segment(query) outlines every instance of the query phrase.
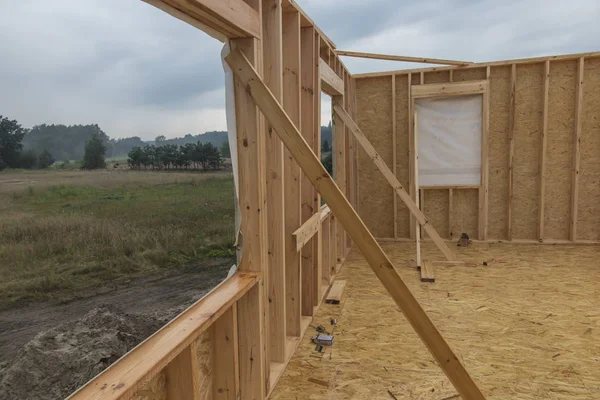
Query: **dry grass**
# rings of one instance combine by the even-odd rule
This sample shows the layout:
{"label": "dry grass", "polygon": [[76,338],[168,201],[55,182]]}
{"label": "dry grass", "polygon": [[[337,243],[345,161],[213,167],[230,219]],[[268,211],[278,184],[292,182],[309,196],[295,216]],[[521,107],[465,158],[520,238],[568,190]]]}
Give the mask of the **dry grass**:
{"label": "dry grass", "polygon": [[211,257],[233,257],[234,222],[233,181],[230,174],[215,174],[113,171],[56,171],[52,172],[22,172],[0,173],[0,269],[3,279],[0,283],[0,308],[33,298],[68,297],[88,292],[108,283],[119,283],[135,277],[183,267]]}

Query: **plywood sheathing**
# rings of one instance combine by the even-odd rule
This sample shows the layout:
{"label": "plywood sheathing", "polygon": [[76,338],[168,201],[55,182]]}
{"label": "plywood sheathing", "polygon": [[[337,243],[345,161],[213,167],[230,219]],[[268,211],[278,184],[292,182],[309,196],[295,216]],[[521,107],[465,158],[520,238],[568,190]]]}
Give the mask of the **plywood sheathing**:
{"label": "plywood sheathing", "polygon": [[[392,102],[391,81],[389,77],[359,80],[356,85],[357,97],[357,106],[359,110],[357,124],[387,165],[392,165],[393,154],[392,145]],[[394,237],[393,208],[393,190],[386,180],[364,150],[358,149],[358,158],[360,167],[359,182],[360,187],[359,196],[359,207],[363,210],[369,210],[368,214],[362,216],[367,226],[376,237]]]}
{"label": "plywood sheathing", "polygon": [[573,141],[575,125],[574,119],[575,113],[575,99],[577,75],[577,60],[572,61],[554,62],[550,64],[550,79],[548,105],[548,127],[546,161],[544,239],[569,239],[569,229],[571,197],[571,183],[573,176]]}
{"label": "plywood sheathing", "polygon": [[486,80],[486,70],[485,66],[480,68],[476,68],[460,70],[453,70],[453,81],[456,82],[476,80]]}
{"label": "plywood sheathing", "polygon": [[436,71],[432,72],[429,72],[424,74],[424,83],[426,84],[443,83],[449,82],[449,71]]}
{"label": "plywood sheathing", "polygon": [[509,157],[508,150],[510,145],[509,140],[509,130],[511,67],[507,66],[491,68],[490,85],[490,110],[489,159],[489,196],[488,219],[488,234],[489,238],[508,239],[508,227],[506,222],[508,217],[508,173]]}
{"label": "plywood sheathing", "polygon": [[600,107],[600,59],[586,59],[584,65],[584,77],[582,125],[581,141],[580,145],[581,157],[578,208],[577,239],[586,240],[600,240],[600,117],[599,113]]}
{"label": "plywood sheathing", "polygon": [[[397,266],[399,272],[469,369],[489,400],[519,399],[588,400],[597,399],[600,391],[600,371],[597,367],[600,342],[597,337],[600,325],[597,309],[598,292],[596,283],[600,278],[596,260],[600,255],[600,248],[596,246],[474,245],[459,252],[462,260],[489,261],[489,267],[436,267],[436,283],[420,283],[418,271],[407,262],[414,254],[414,244],[384,243],[383,247]],[[302,398],[319,399],[390,399],[389,391],[399,400],[439,400],[457,394],[375,277],[360,254],[354,249],[345,263],[340,277],[348,281],[341,306],[324,305],[316,315],[315,323],[328,325],[330,317],[337,318],[335,345],[318,354],[309,340],[310,333],[304,338],[271,398],[281,400]],[[422,245],[428,254],[435,254],[432,242]],[[310,377],[325,382],[325,386],[311,382]],[[581,272],[573,275],[574,268]]]}
{"label": "plywood sheathing", "polygon": [[461,189],[459,190],[453,190],[453,213],[451,217],[451,228],[454,238],[460,238],[461,233],[467,233],[470,238],[478,238],[478,217],[479,189]]}
{"label": "plywood sheathing", "polygon": [[[396,147],[397,145],[396,154],[396,174],[397,178],[404,188],[409,188],[409,129],[408,100],[409,92],[407,75],[402,75],[397,77],[395,81],[396,91]],[[398,237],[410,237],[410,212],[402,201],[397,201],[398,208],[397,215],[397,233]]]}
{"label": "plywood sheathing", "polygon": [[514,239],[537,239],[538,213],[539,167],[542,125],[544,74],[544,63],[539,64],[521,65],[517,67],[515,99],[514,153],[513,168],[512,235]]}
{"label": "plywood sheathing", "polygon": [[[443,238],[449,238],[449,234],[450,230],[448,214],[449,210],[449,191],[446,189],[431,189],[425,191],[423,206],[422,210],[432,224]],[[428,234],[424,233],[424,238],[429,238]]]}

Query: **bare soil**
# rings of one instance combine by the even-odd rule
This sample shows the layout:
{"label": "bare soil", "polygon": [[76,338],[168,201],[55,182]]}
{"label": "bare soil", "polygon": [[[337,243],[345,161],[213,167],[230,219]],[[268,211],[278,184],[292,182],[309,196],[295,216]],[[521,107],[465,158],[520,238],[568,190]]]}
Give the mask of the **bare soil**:
{"label": "bare soil", "polygon": [[117,287],[103,287],[86,297],[74,299],[64,303],[50,302],[33,303],[20,308],[0,311],[0,399],[11,398],[47,399],[63,397],[101,371],[209,291],[225,278],[233,260],[228,258],[222,258],[164,275],[137,279]]}

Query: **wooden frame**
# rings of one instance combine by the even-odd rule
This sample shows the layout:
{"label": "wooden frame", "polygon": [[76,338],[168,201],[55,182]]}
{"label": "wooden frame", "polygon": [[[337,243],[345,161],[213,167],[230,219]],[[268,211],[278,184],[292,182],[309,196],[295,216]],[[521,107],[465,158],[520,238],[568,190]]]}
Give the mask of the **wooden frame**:
{"label": "wooden frame", "polygon": [[335,53],[339,56],[344,56],[361,58],[396,61],[409,62],[423,63],[432,64],[441,64],[463,66],[470,64],[473,62],[440,59],[430,58],[424,58],[404,56],[391,55],[371,53],[367,53],[350,51],[339,50],[335,50]]}
{"label": "wooden frame", "polygon": [[[464,185],[459,188],[475,188],[479,190],[478,213],[478,239],[487,240],[488,203],[489,161],[488,153],[489,143],[489,81],[484,79],[479,81],[457,82],[438,84],[425,84],[410,86],[409,120],[416,121],[416,113],[415,100],[425,98],[441,98],[471,95],[482,95],[482,111],[481,176],[480,185]],[[418,172],[416,161],[418,158],[417,153],[417,129],[410,129],[410,153],[415,155],[411,157],[411,172],[412,182],[411,193],[417,194],[422,188],[418,187],[418,180],[416,176]],[[426,187],[426,189],[458,188],[458,186]],[[420,204],[417,196],[415,203]],[[435,243],[439,241],[434,238]]]}

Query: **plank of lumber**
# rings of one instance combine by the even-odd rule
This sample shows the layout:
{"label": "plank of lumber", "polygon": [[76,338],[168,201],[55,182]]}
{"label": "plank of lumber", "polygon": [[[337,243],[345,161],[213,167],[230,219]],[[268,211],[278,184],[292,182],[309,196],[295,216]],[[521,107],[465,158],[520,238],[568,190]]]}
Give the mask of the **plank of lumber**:
{"label": "plank of lumber", "polygon": [[339,304],[343,295],[343,291],[346,285],[347,281],[345,280],[336,280],[332,285],[326,298],[325,302],[331,304]]}
{"label": "plank of lumber", "polygon": [[479,81],[471,81],[456,83],[426,84],[416,85],[411,88],[413,98],[432,97],[442,97],[457,96],[475,94],[481,94],[485,92],[488,85],[487,80],[481,80]]}
{"label": "plank of lumber", "polygon": [[433,269],[431,262],[427,260],[423,260],[423,261],[420,267],[420,278],[421,282],[435,282],[435,279]]}
{"label": "plank of lumber", "polygon": [[429,64],[436,64],[449,65],[464,66],[473,63],[467,61],[447,60],[443,59],[427,58],[404,56],[370,53],[359,52],[339,50],[335,50],[335,53],[339,56],[345,56],[359,58],[363,58],[385,60],[408,62],[424,63]]}
{"label": "plank of lumber", "polygon": [[511,69],[510,96],[509,113],[509,160],[508,183],[508,211],[507,222],[508,240],[512,240],[513,234],[512,218],[513,210],[513,199],[514,169],[513,162],[514,164],[515,140],[514,136],[515,132],[515,122],[516,116],[515,112],[516,90],[516,64],[512,64]]}
{"label": "plank of lumber", "polygon": [[146,3],[155,7],[180,20],[187,23],[192,26],[203,31],[212,37],[218,40],[223,43],[227,41],[228,38],[227,35],[216,29],[199,21],[185,13],[165,3],[161,0],[141,0]]}
{"label": "plank of lumber", "polygon": [[241,52],[235,50],[224,58],[240,81],[245,82],[246,89],[262,112],[275,128],[276,132],[297,161],[302,169],[322,196],[358,247],[378,278],[401,310],[459,393],[467,400],[481,400],[485,398],[471,377],[398,273],[389,259],[315,154],[265,85],[260,76]]}
{"label": "plank of lumber", "polygon": [[[271,127],[265,123],[266,155],[266,193],[269,206],[267,217],[268,234],[267,238],[268,254],[269,328],[270,361],[283,362],[286,356],[285,351],[285,346],[287,338],[286,329],[286,295],[285,290],[286,286],[285,267],[285,248],[286,240],[285,236],[284,189],[284,151],[283,144],[277,136],[269,134]],[[262,14],[263,30],[263,65],[268,65],[263,75],[266,83],[281,103],[283,98],[282,26],[281,0],[263,0]]]}
{"label": "plank of lumber", "polygon": [[344,82],[334,71],[323,59],[319,58],[319,67],[321,82],[321,86],[322,90],[331,96],[343,96],[344,92]]}
{"label": "plank of lumber", "polygon": [[515,64],[520,65],[542,63],[548,60],[551,61],[558,61],[575,60],[582,57],[587,58],[600,58],[600,52],[590,52],[588,53],[579,53],[540,57],[521,59],[503,60],[499,61],[475,63],[469,64],[461,67],[455,66],[450,66],[434,67],[410,69],[396,70],[377,72],[353,74],[353,78],[357,79],[377,77],[388,76],[392,74],[403,75],[405,74],[418,73],[423,71],[428,72],[435,72],[446,71],[454,69],[463,69],[482,68],[498,66],[503,66]]}
{"label": "plank of lumber", "polygon": [[433,260],[435,261],[430,261],[433,266],[458,266],[473,267],[477,267],[483,265],[483,263],[480,263],[472,261],[463,261],[455,260],[457,261],[437,260]]}
{"label": "plank of lumber", "polygon": [[239,362],[238,345],[237,304],[233,304],[228,311],[219,317],[211,327],[212,353],[212,400],[236,400],[239,386]]}
{"label": "plank of lumber", "polygon": [[296,250],[299,251],[306,245],[319,230],[321,225],[322,215],[321,213],[316,213],[311,217],[299,228],[292,234],[296,242]]}
{"label": "plank of lumber", "polygon": [[455,260],[455,256],[417,205],[412,199],[392,172],[350,116],[340,106],[334,106],[334,110],[350,128],[355,137],[377,166],[381,172],[388,181],[415,218],[429,236],[435,243],[441,252],[445,255],[448,260]]}
{"label": "plank of lumber", "polygon": [[580,141],[581,143],[582,126],[583,98],[584,76],[584,57],[580,57],[578,65],[578,72],[576,106],[575,119],[575,127],[573,149],[573,175],[571,193],[570,237],[570,240],[575,241],[577,234],[578,207],[579,181],[581,150]]}
{"label": "plank of lumber", "polygon": [[167,398],[175,398],[183,400],[198,400],[200,396],[199,367],[197,352],[197,342],[195,340],[173,360],[169,363],[165,369],[167,386]]}
{"label": "plank of lumber", "polygon": [[550,70],[550,61],[546,59],[544,74],[544,88],[543,111],[543,122],[541,135],[540,162],[540,182],[539,193],[538,216],[538,238],[541,242],[544,236],[545,220],[545,186],[546,162],[548,127],[549,90]]}
{"label": "plank of lumber", "polygon": [[[286,276],[286,328],[288,336],[301,336],[301,255],[296,251],[293,233],[302,223],[301,204],[301,183],[302,173],[299,167],[287,149],[284,149],[284,207],[286,254],[285,272]],[[282,18],[283,64],[283,106],[294,124],[300,126],[301,111],[300,75],[301,67],[300,42],[300,18],[297,12],[284,12]]]}
{"label": "plank of lumber", "polygon": [[261,38],[260,16],[256,10],[242,0],[162,0],[167,4],[176,9],[225,35],[229,38],[237,38],[250,37]]}
{"label": "plank of lumber", "polygon": [[168,324],[149,338],[136,347],[91,381],[70,396],[69,400],[114,400],[131,397],[147,382],[153,378],[179,354],[189,346],[201,333],[207,329],[237,301],[256,285],[260,278],[260,274],[254,273],[237,273],[216,288],[209,294],[191,306]]}

